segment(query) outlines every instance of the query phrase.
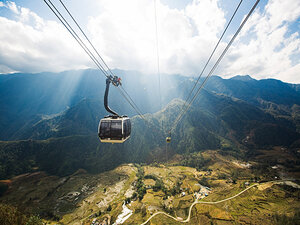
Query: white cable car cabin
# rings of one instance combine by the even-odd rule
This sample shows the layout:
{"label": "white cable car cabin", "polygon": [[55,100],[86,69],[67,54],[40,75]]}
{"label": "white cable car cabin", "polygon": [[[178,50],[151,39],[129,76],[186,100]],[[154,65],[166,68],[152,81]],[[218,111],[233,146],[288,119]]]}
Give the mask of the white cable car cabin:
{"label": "white cable car cabin", "polygon": [[108,143],[122,143],[126,141],[130,136],[131,132],[131,124],[130,119],[126,116],[121,116],[123,117],[117,116],[108,116],[100,120],[98,128],[98,135],[101,142]]}

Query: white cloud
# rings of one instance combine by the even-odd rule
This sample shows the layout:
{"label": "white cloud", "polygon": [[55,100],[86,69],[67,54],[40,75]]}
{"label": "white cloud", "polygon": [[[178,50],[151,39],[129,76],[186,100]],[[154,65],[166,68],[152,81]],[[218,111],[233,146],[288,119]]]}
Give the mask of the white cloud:
{"label": "white cloud", "polygon": [[16,14],[16,20],[11,20],[4,17],[0,17],[0,69],[2,73],[14,71],[29,72],[52,71],[59,71],[80,68],[92,65],[91,64],[84,52],[79,48],[75,42],[63,27],[55,21],[46,21],[30,10],[25,8],[17,7],[13,2],[8,2],[6,6]]}
{"label": "white cloud", "polygon": [[[97,17],[91,18],[89,22],[89,29],[92,34],[94,40],[99,48],[109,59],[109,64],[113,66],[126,69],[133,69],[152,73],[156,71],[156,58],[154,4],[153,0],[132,0],[128,1],[106,0],[99,3],[104,12]],[[210,46],[217,41],[217,35],[223,28],[225,22],[224,13],[218,6],[218,1],[204,0],[195,0],[183,10],[173,9],[157,1],[157,13],[159,46],[161,71],[164,73],[174,73],[191,74],[195,75],[195,72],[199,72],[204,59],[208,57],[208,50],[211,50]],[[213,14],[214,17],[208,16]]]}
{"label": "white cloud", "polygon": [[[246,25],[215,73],[226,77],[238,74],[249,74],[259,79],[268,77],[272,77],[286,81],[300,83],[299,69],[300,43],[300,37],[297,31],[291,32],[290,25],[299,19],[300,11],[300,2],[292,0],[269,0],[264,10],[256,11]],[[41,71],[57,71],[95,66],[62,25],[57,22],[44,19],[31,10],[18,6],[13,2],[8,2],[1,5],[10,9],[17,19],[13,20],[0,16],[0,72],[6,72],[8,68],[12,71],[36,72]],[[154,0],[103,0],[95,2],[94,13],[88,18],[87,28],[83,26],[90,36],[96,47],[104,59],[111,68],[131,69],[151,73],[156,73],[156,51],[154,5]],[[224,10],[220,8],[220,0],[194,0],[181,9],[171,8],[157,0],[157,11],[160,63],[161,72],[170,74],[177,73],[198,76],[211,52],[226,24]],[[220,54],[226,43],[222,42],[216,55]]]}
{"label": "white cloud", "polygon": [[[264,78],[273,78],[280,79],[287,82],[293,82],[300,83],[300,72],[299,68],[300,60],[300,39],[299,32],[295,31],[291,33],[289,26],[300,17],[300,2],[291,0],[270,0],[266,6],[264,11],[260,13],[256,12],[252,17],[234,46],[232,48],[222,64],[222,66],[218,71],[226,76],[231,76],[234,74],[249,74],[259,79]],[[294,66],[293,64],[292,56],[295,55],[298,60]],[[253,37],[249,41],[247,37],[248,37]],[[241,40],[247,40],[247,42],[243,41]],[[230,60],[234,58],[236,60]]]}
{"label": "white cloud", "polygon": [[12,11],[17,14],[19,14],[19,10],[15,3],[15,2],[8,1],[6,5],[6,7],[10,9]]}

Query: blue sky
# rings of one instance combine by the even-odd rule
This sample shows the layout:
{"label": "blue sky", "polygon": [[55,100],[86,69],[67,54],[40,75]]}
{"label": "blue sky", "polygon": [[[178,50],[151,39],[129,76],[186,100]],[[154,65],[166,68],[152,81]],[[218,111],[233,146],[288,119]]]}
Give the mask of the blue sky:
{"label": "blue sky", "polygon": [[[77,19],[110,67],[129,70],[136,70],[146,73],[156,73],[156,51],[154,9],[154,2],[157,9],[160,67],[162,73],[171,74],[182,74],[188,76],[198,76],[209,55],[237,5],[240,0],[126,0],[103,0],[99,1],[89,0],[62,0]],[[0,0],[0,73],[21,72],[61,71],[65,70],[95,67],[83,51],[59,22],[46,5],[43,0],[30,0],[6,1]],[[248,74],[257,79],[274,78],[293,83],[300,83],[300,1],[292,0],[261,0],[256,10],[219,66],[215,73],[226,78],[239,74],[244,75]],[[224,40],[217,51],[213,62],[222,51],[226,44],[254,3],[254,0],[244,0]],[[58,0],[52,0],[59,8],[60,4]]]}

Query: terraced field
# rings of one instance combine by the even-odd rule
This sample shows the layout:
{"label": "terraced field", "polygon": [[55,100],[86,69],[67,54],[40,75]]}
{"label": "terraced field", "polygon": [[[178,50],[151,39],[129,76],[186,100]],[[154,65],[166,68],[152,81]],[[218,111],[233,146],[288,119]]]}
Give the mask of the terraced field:
{"label": "terraced field", "polygon": [[[125,164],[111,171],[95,175],[87,174],[83,169],[68,177],[61,178],[49,176],[41,172],[14,177],[10,182],[10,187],[7,193],[0,200],[4,203],[16,202],[21,210],[27,213],[36,213],[43,217],[46,224],[72,224],[76,225],[85,224],[96,224],[105,221],[108,225],[116,222],[117,218],[125,224],[179,224],[183,222],[187,224],[275,224],[286,219],[293,221],[297,221],[300,210],[300,190],[296,180],[284,182],[279,181],[258,183],[251,170],[252,162],[243,162],[229,157],[221,156],[217,152],[209,151],[203,155],[212,159],[205,170],[197,170],[193,168],[179,165],[175,163],[164,165],[160,164],[150,165],[143,165]],[[262,174],[261,179],[266,176]]]}

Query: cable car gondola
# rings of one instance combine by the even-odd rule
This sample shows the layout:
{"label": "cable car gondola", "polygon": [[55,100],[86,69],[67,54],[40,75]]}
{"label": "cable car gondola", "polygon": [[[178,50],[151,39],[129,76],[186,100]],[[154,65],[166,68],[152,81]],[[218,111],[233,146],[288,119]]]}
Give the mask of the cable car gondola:
{"label": "cable car gondola", "polygon": [[166,137],[166,141],[167,143],[171,143],[171,137]]}
{"label": "cable car gondola", "polygon": [[114,86],[119,86],[121,83],[121,79],[116,76],[113,77],[111,76],[106,79],[106,88],[104,98],[104,104],[105,108],[108,112],[112,114],[112,115],[107,116],[100,120],[98,128],[98,135],[101,142],[108,143],[122,143],[126,141],[130,136],[131,132],[131,125],[130,118],[126,116],[120,116],[115,112],[109,108],[108,103],[108,98],[109,86],[111,82]]}
{"label": "cable car gondola", "polygon": [[131,126],[130,119],[126,116],[119,117],[117,116],[108,116],[100,120],[99,127],[99,137],[101,142],[112,143],[122,143],[127,140],[130,136],[131,130]]}

